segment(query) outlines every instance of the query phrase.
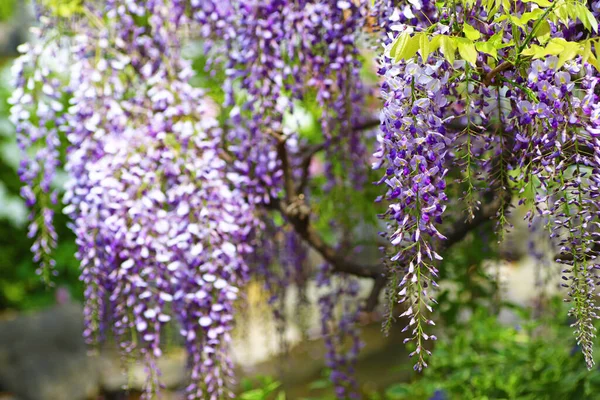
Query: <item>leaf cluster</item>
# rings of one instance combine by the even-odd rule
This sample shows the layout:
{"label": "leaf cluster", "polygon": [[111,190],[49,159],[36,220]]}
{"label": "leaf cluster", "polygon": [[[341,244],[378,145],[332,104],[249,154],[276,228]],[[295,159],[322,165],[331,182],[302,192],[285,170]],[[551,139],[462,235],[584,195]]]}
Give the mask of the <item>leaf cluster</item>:
{"label": "leaf cluster", "polygon": [[[434,351],[435,361],[415,382],[392,385],[386,392],[388,398],[398,400],[440,398],[448,399],[522,399],[548,400],[592,399],[600,388],[600,369],[588,371],[577,348],[567,321],[563,320],[558,312],[545,324],[538,322],[520,326],[503,325],[485,309],[479,309],[466,324],[458,325],[452,328],[452,339],[439,341]],[[555,309],[559,311],[560,301],[555,301]]]}
{"label": "leaf cluster", "polygon": [[[542,58],[551,55],[560,55],[559,66],[579,56],[583,57],[583,62],[590,62],[600,70],[597,38],[587,38],[573,43],[560,38],[551,38],[551,22],[557,26],[562,25],[567,26],[571,23],[579,21],[588,32],[598,33],[598,22],[585,2],[577,0],[557,0],[553,2],[546,0],[526,0],[525,3],[534,3],[536,8],[518,15],[512,8],[512,3],[508,0],[489,0],[484,6],[488,19],[484,22],[502,26],[500,30],[486,40],[481,32],[466,21],[455,25],[447,34],[438,34],[434,33],[440,23],[433,24],[427,30],[419,32],[406,31],[397,36],[388,49],[388,55],[396,62],[413,58],[418,53],[424,62],[432,54],[438,51],[442,57],[452,64],[458,57],[476,67],[479,53],[489,56],[497,63],[499,59],[499,51],[504,50],[509,56],[504,58],[515,65],[522,57]],[[462,0],[461,5],[467,9],[481,6],[470,0]],[[512,32],[512,40],[503,40],[505,32]],[[437,6],[446,7],[446,2],[440,2]],[[596,50],[596,54],[592,54],[592,45]],[[535,38],[538,44],[532,43]]]}

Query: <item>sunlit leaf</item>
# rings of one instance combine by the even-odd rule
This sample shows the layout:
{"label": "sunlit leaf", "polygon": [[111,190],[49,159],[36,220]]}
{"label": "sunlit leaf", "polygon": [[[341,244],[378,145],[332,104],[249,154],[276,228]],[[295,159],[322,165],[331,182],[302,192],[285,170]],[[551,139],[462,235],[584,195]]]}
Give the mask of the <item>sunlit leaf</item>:
{"label": "sunlit leaf", "polygon": [[461,58],[469,62],[470,64],[475,65],[477,60],[477,51],[475,46],[473,42],[466,38],[456,38],[457,45],[459,53]]}
{"label": "sunlit leaf", "polygon": [[440,48],[446,60],[452,65],[455,59],[455,54],[457,46],[455,40],[455,38],[443,35],[440,35]]}
{"label": "sunlit leaf", "polygon": [[536,30],[534,34],[540,43],[543,44],[547,43],[550,38],[551,34],[551,28],[549,22],[545,20],[541,21]]}
{"label": "sunlit leaf", "polygon": [[550,1],[546,0],[523,0],[524,2],[529,3],[534,3],[541,7],[548,7],[552,6],[552,3]]}
{"label": "sunlit leaf", "polygon": [[428,36],[428,35],[423,33],[419,35],[419,51],[421,55],[423,62],[426,62],[430,53],[430,42]]}
{"label": "sunlit leaf", "polygon": [[481,37],[481,33],[472,26],[465,22],[463,25],[463,32],[465,35],[465,37],[473,41],[477,40]]}

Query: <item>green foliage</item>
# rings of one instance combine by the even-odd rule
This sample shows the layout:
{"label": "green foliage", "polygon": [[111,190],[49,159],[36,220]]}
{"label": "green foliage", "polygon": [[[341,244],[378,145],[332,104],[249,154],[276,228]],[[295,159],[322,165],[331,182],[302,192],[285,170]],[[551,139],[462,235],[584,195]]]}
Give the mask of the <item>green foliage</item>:
{"label": "green foliage", "polygon": [[497,237],[493,234],[493,223],[488,223],[458,244],[445,254],[443,268],[440,269],[440,281],[444,282],[437,297],[439,304],[438,313],[441,321],[447,326],[452,326],[458,323],[461,313],[466,310],[473,311],[482,307],[487,307],[491,309],[497,309],[504,304],[500,304],[498,281],[484,267],[484,261],[498,259],[497,248]]}
{"label": "green foliage", "polygon": [[281,389],[281,383],[270,377],[256,377],[252,379],[243,379],[240,384],[240,391],[238,398],[242,400],[286,400],[286,395]]}
{"label": "green foliage", "polygon": [[[47,287],[35,272],[36,267],[29,249],[33,241],[27,237],[26,224],[9,214],[0,213],[0,309],[36,309],[55,303],[55,288]],[[8,121],[9,106],[7,101],[12,89],[8,84],[8,70],[0,70],[0,202],[4,203],[8,201],[23,204],[19,194],[21,184],[16,170],[18,161],[14,129]],[[58,287],[66,288],[74,299],[82,299],[83,288],[79,278],[79,270],[78,263],[74,256],[76,249],[72,232],[67,227],[67,218],[56,207],[56,228],[61,240],[55,254],[59,276],[52,279]]]}
{"label": "green foliage", "polygon": [[9,20],[13,15],[14,15],[17,4],[17,0],[4,0],[0,1],[0,22]]}
{"label": "green foliage", "polygon": [[520,327],[502,325],[484,308],[477,310],[468,323],[456,325],[450,332],[450,340],[439,340],[434,351],[435,360],[415,382],[395,384],[386,391],[387,398],[397,400],[409,399],[414,400],[435,398],[442,399],[498,399],[573,400],[594,398],[600,387],[600,370],[587,371],[580,352],[575,348],[575,341],[567,322],[560,320],[561,311],[545,324],[539,322]]}
{"label": "green foliage", "polygon": [[[541,58],[551,55],[560,55],[559,66],[582,54],[584,59],[600,69],[598,38],[585,39],[579,42],[570,42],[557,38],[550,40],[550,26],[548,21],[566,25],[574,21],[580,21],[587,31],[598,33],[598,23],[585,2],[578,0],[557,0],[553,2],[546,0],[527,0],[526,2],[534,3],[539,7],[517,16],[512,9],[512,2],[508,0],[488,0],[485,6],[489,16],[487,22],[500,23],[505,22],[506,28],[512,31],[514,37],[521,38],[520,32],[524,32],[524,39],[502,43],[502,33],[494,35],[490,40],[485,41],[481,40],[482,34],[474,27],[467,23],[453,28],[449,34],[430,36],[435,24],[426,32],[411,33],[407,32],[398,35],[388,50],[388,55],[397,62],[413,58],[418,52],[425,61],[429,55],[439,49],[444,58],[451,63],[455,62],[457,50],[461,59],[475,65],[479,53],[483,53],[497,59],[498,50],[509,47],[509,56],[507,61],[515,65],[525,57]],[[466,8],[479,7],[473,0],[461,0]],[[591,49],[592,45],[596,50],[596,54],[592,54]],[[539,43],[532,43],[534,39]]]}
{"label": "green foliage", "polygon": [[49,9],[50,12],[59,17],[64,18],[69,18],[79,13],[83,12],[83,0],[42,0],[42,4]]}

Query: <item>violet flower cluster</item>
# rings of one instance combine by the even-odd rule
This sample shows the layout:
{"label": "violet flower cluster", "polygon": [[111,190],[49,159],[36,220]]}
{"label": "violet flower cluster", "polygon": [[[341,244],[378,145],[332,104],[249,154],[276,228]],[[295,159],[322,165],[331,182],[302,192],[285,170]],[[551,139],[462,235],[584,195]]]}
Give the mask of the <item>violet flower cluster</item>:
{"label": "violet flower cluster", "polygon": [[[149,370],[146,397],[151,397],[161,385],[156,360],[162,355],[165,324],[177,321],[189,354],[192,379],[187,391],[190,399],[218,399],[231,396],[232,364],[228,352],[235,300],[251,272],[272,289],[272,302],[281,302],[285,295],[281,290],[295,283],[302,290],[309,276],[305,266],[307,250],[296,233],[277,227],[273,234],[285,237],[276,246],[259,231],[266,229],[256,205],[269,205],[282,193],[283,181],[280,145],[284,138],[294,167],[301,163],[297,146],[305,144],[294,129],[283,124],[297,102],[314,99],[321,108],[323,133],[328,146],[350,146],[346,165],[354,171],[347,181],[362,182],[358,173],[366,158],[363,138],[351,129],[360,119],[363,87],[358,75],[362,66],[357,44],[365,22],[367,2],[269,1],[226,1],[107,0],[82,5],[82,13],[55,25],[44,19],[35,46],[23,48],[23,55],[16,63],[16,87],[11,110],[25,157],[21,172],[27,204],[33,207],[31,233],[36,239],[33,250],[43,272],[54,264],[49,255],[57,240],[51,221],[57,199],[51,185],[59,158],[60,137],[65,137],[67,149],[64,167],[69,176],[63,201],[65,213],[72,218],[85,290],[85,336],[91,344],[114,336],[124,354],[143,358]],[[217,123],[218,106],[190,84],[193,73],[190,63],[181,57],[182,32],[203,37],[210,60],[208,66],[226,69],[224,113],[229,117],[223,128]],[[58,51],[69,59],[55,70],[47,65]],[[342,332],[352,331],[356,318],[347,316],[341,323]],[[275,256],[284,269],[273,274]],[[262,250],[253,256],[252,246]]]}
{"label": "violet flower cluster", "polygon": [[[59,126],[64,120],[65,106],[61,89],[63,82],[58,63],[48,62],[53,59],[60,59],[60,49],[58,45],[58,38],[44,40],[41,30],[35,29],[33,33],[35,38],[34,43],[21,45],[19,49],[23,54],[13,65],[14,84],[16,88],[9,100],[11,106],[11,121],[16,127],[18,145],[22,152],[19,174],[24,185],[21,190],[21,194],[25,200],[26,204],[31,210],[28,236],[35,239],[31,249],[34,254],[34,260],[39,266],[38,272],[47,283],[51,283],[50,276],[54,274],[55,260],[51,257],[52,250],[56,247],[57,235],[53,225],[54,207],[57,203],[58,192],[52,185],[59,162]],[[50,20],[45,20],[51,35],[56,33],[50,25]]]}
{"label": "violet flower cluster", "polygon": [[[360,43],[367,26],[379,26],[383,50],[379,71],[383,104],[374,167],[381,171],[379,200],[387,207],[382,215],[389,244],[385,262],[397,285],[392,296],[405,306],[407,339],[415,343],[416,371],[427,366],[429,334],[440,255],[446,244],[445,229],[458,221],[474,222],[490,198],[502,200],[495,213],[499,235],[506,227],[512,192],[529,211],[528,218],[545,220],[543,229],[556,244],[572,309],[576,337],[591,368],[596,307],[600,154],[600,109],[598,105],[598,71],[580,55],[562,63],[560,56],[522,57],[523,46],[543,40],[524,29],[510,29],[510,19],[490,18],[480,3],[462,2],[448,6],[426,0],[397,1],[379,0],[370,13],[370,1],[242,0],[106,0],[82,5],[84,12],[65,23],[73,34],[61,35],[62,24],[44,18],[34,44],[23,47],[23,56],[16,62],[12,115],[24,157],[20,172],[24,197],[32,210],[30,230],[40,271],[51,271],[56,234],[51,224],[58,194],[51,185],[59,162],[60,137],[68,144],[65,167],[70,177],[63,201],[76,235],[85,293],[86,338],[93,342],[114,335],[124,353],[143,357],[150,370],[147,397],[160,386],[155,360],[162,355],[161,331],[172,319],[178,322],[189,353],[192,380],[188,390],[189,399],[219,399],[231,396],[232,364],[228,352],[236,298],[251,274],[263,281],[278,312],[289,285],[305,286],[307,249],[299,234],[310,222],[310,216],[292,216],[282,207],[304,205],[310,194],[294,178],[303,177],[303,149],[311,150],[305,138],[286,122],[301,103],[315,106],[321,130],[329,185],[363,187],[366,136],[355,128],[361,121],[366,89],[361,80]],[[349,306],[358,293],[356,280],[336,278],[329,264],[320,271],[317,284],[328,291],[319,300],[331,376],[339,398],[357,398],[357,387],[352,375],[360,344],[356,325],[361,306]],[[190,83],[194,72],[181,54],[183,36],[199,37],[204,42],[210,68],[224,70],[224,104],[216,105]],[[392,42],[405,33],[453,38],[429,53],[420,50],[407,59],[395,60]],[[598,37],[593,31],[581,33],[581,21],[561,22],[547,22],[552,37],[575,41]],[[464,38],[466,24],[482,43],[501,42],[492,54],[469,47],[451,47]],[[536,4],[517,1],[511,13],[535,13]],[[279,208],[289,225],[274,225],[269,213]],[[51,62],[63,54],[70,56],[66,69]],[[598,3],[592,2],[591,13],[598,16]],[[216,122],[220,111],[225,123]],[[459,208],[467,214],[446,211]]]}
{"label": "violet flower cluster", "polygon": [[[600,170],[600,148],[597,136],[598,114],[594,112],[597,102],[597,95],[594,90],[598,80],[598,72],[589,64],[570,63],[558,69],[558,57],[551,56],[543,60],[534,60],[527,78],[521,81],[531,91],[526,93],[534,99],[527,98],[525,93],[515,93],[516,105],[511,122],[517,138],[515,150],[520,149],[520,164],[529,175],[524,184],[539,185],[538,193],[530,202],[543,214],[553,216],[546,225],[550,236],[560,246],[558,261],[564,264],[563,277],[572,305],[570,313],[575,319],[574,326],[578,343],[582,349],[589,368],[594,365],[592,353],[595,330],[592,322],[598,317],[595,296],[597,262],[596,257],[597,239],[593,229],[598,225],[599,195],[597,174]],[[579,75],[583,75],[580,85],[575,85]]]}
{"label": "violet flower cluster", "polygon": [[[72,218],[81,266],[81,278],[85,284],[85,335],[91,342],[100,339],[110,330],[124,353],[142,356],[150,370],[147,395],[151,396],[159,387],[156,360],[162,353],[161,330],[172,318],[178,321],[190,356],[191,378],[188,394],[190,399],[219,399],[229,396],[232,378],[232,366],[228,351],[233,320],[233,305],[249,273],[243,257],[252,250],[245,242],[255,224],[253,208],[230,182],[237,180],[220,156],[221,133],[216,123],[214,105],[205,99],[203,93],[189,84],[192,71],[189,63],[181,58],[178,31],[184,17],[182,5],[157,0],[148,2],[116,1],[107,3],[103,8],[89,9],[93,16],[82,22],[70,50],[72,57],[68,86],[60,89],[71,94],[68,113],[64,119],[53,118],[59,107],[50,102],[54,87],[46,83],[48,72],[33,62],[35,53],[26,53],[18,62],[28,68],[41,68],[36,74],[38,82],[21,77],[13,111],[19,131],[30,140],[41,137],[51,144],[46,148],[55,152],[56,129],[64,130],[69,145],[65,167],[70,176],[64,198],[65,212]],[[48,117],[61,126],[41,132],[25,114],[33,100],[19,93],[29,87],[40,90],[48,101],[34,104],[56,110],[41,114],[42,127],[49,128]],[[28,168],[27,181],[34,183],[40,169]],[[47,160],[44,174],[51,174],[55,165],[54,157]],[[48,191],[47,178],[42,185],[43,194]]]}
{"label": "violet flower cluster", "polygon": [[[293,112],[297,102],[314,99],[321,108],[321,126],[327,148],[349,149],[338,153],[349,155],[345,166],[350,169],[362,168],[366,155],[364,140],[352,127],[360,121],[363,89],[359,75],[362,65],[357,45],[367,17],[367,1],[354,2],[350,1],[326,2],[305,0],[298,2],[280,0],[258,1],[236,1],[225,2],[203,1],[193,2],[193,17],[207,28],[203,32],[211,52],[211,66],[222,60],[227,77],[224,87],[226,103],[232,107],[229,121],[228,136],[237,167],[244,179],[241,183],[253,203],[268,203],[281,192],[283,177],[277,153],[278,137],[298,139],[298,132],[284,123],[284,118]],[[352,174],[351,180],[360,186],[364,179],[357,169]]]}
{"label": "violet flower cluster", "polygon": [[[506,68],[493,71],[491,65],[499,66],[502,60],[511,60],[508,50],[499,46],[495,62],[483,51],[477,52],[475,66],[464,60],[450,62],[456,48],[442,46],[423,60],[422,49],[407,60],[398,61],[386,56],[381,57],[382,94],[384,105],[374,167],[385,171],[379,183],[385,188],[385,194],[378,199],[387,201],[388,208],[383,216],[388,228],[386,233],[393,250],[389,256],[393,264],[392,273],[399,275],[398,299],[409,304],[402,316],[407,316],[412,334],[407,340],[416,342],[417,370],[425,366],[422,341],[433,337],[424,333],[422,325],[432,323],[424,314],[431,309],[430,291],[436,284],[438,252],[444,248],[442,217],[447,206],[465,209],[467,221],[475,219],[482,203],[494,197],[504,200],[496,212],[498,234],[508,227],[507,217],[512,191],[529,211],[526,219],[546,221],[543,230],[556,245],[558,262],[563,264],[564,285],[567,289],[576,337],[590,369],[593,365],[592,348],[595,335],[594,320],[598,318],[595,297],[597,273],[599,191],[598,186],[599,158],[597,95],[598,70],[578,56],[566,62],[552,55],[524,61],[518,67],[505,63]],[[509,29],[509,23],[501,18],[491,19],[480,5],[456,4],[452,7],[436,7],[425,1],[392,3],[381,1],[378,16],[383,33],[382,43],[389,52],[393,40],[403,33],[456,36],[463,40],[456,28],[468,24],[481,40],[524,43],[541,40],[524,29]],[[596,32],[584,31],[581,21],[556,22],[546,21],[553,36],[573,41],[597,36]],[[521,15],[536,9],[528,3],[518,3],[511,12]],[[448,198],[446,184],[463,195],[460,203],[453,203]],[[465,220],[465,216],[449,214],[450,220]],[[597,15],[597,5],[591,5],[592,14]]]}
{"label": "violet flower cluster", "polygon": [[357,279],[349,277],[339,277],[333,275],[329,264],[325,263],[319,267],[317,278],[317,287],[327,289],[318,299],[318,304],[321,316],[320,326],[326,349],[326,365],[331,371],[329,377],[334,386],[336,397],[340,399],[360,399],[360,394],[358,390],[358,383],[355,377],[355,369],[360,350],[363,346],[358,327],[358,319],[361,309],[355,300],[358,293],[359,284]]}

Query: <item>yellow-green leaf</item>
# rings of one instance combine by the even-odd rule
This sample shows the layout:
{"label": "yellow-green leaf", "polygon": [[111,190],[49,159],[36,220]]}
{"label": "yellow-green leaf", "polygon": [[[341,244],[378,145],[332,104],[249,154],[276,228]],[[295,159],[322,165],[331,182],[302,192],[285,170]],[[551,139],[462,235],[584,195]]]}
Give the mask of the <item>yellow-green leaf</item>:
{"label": "yellow-green leaf", "polygon": [[474,42],[466,38],[456,38],[457,45],[460,57],[473,65],[477,64],[476,63],[478,54]]}
{"label": "yellow-green leaf", "polygon": [[600,71],[600,65],[597,58],[592,54],[591,54],[588,59],[588,63],[589,63],[595,67],[596,69],[596,70]]}
{"label": "yellow-green leaf", "polygon": [[545,50],[544,56],[549,55],[558,55],[565,49],[566,43],[569,43],[563,39],[559,38],[556,38],[549,41],[544,50]]}
{"label": "yellow-green leaf", "polygon": [[499,32],[497,32],[488,39],[488,43],[489,42],[495,45],[499,45],[503,42],[502,41],[504,34],[504,30],[502,29],[501,28]]}
{"label": "yellow-green leaf", "polygon": [[416,36],[411,36],[409,35],[404,44],[403,48],[398,47],[395,57],[395,62],[402,60],[407,60],[415,56],[415,55],[419,49],[419,38]]}
{"label": "yellow-green leaf", "polygon": [[390,58],[395,58],[397,53],[398,52],[400,47],[404,47],[406,42],[410,36],[409,32],[405,32],[396,37],[396,38],[392,44],[389,54]]}
{"label": "yellow-green leaf", "polygon": [[585,63],[590,57],[592,55],[591,50],[591,42],[590,40],[586,40],[584,43],[583,51],[581,57],[582,55],[582,63]]}
{"label": "yellow-green leaf", "polygon": [[434,52],[440,48],[440,44],[441,38],[443,35],[437,35],[432,37],[430,42],[429,45],[429,50],[431,53]]}
{"label": "yellow-green leaf", "polygon": [[[515,16],[509,15],[509,18],[512,24],[521,28],[525,31],[527,27],[526,23],[523,23],[520,18]],[[514,27],[513,28],[514,30]]]}
{"label": "yellow-green leaf", "polygon": [[567,42],[562,52],[559,53],[559,57],[558,61],[557,68],[560,68],[566,62],[571,60],[577,56],[579,52],[581,46],[577,43],[571,42]]}
{"label": "yellow-green leaf", "polygon": [[544,12],[543,10],[538,8],[539,9],[532,10],[534,11],[524,13],[520,18],[520,22],[523,24],[527,24],[529,21],[538,19]]}
{"label": "yellow-green leaf", "polygon": [[547,0],[522,0],[525,2],[531,2],[536,4],[541,7],[549,7],[553,4],[549,1]]}
{"label": "yellow-green leaf", "polygon": [[[529,47],[524,49],[521,53],[521,55],[526,56],[534,56],[545,53],[545,48],[534,44]],[[540,58],[545,56],[543,55],[540,56],[535,58]]]}
{"label": "yellow-green leaf", "polygon": [[476,42],[475,45],[476,49],[480,52],[488,54],[494,58],[495,59],[497,59],[497,50],[496,46],[490,41],[486,41],[488,42]]}
{"label": "yellow-green leaf", "polygon": [[419,51],[421,55],[423,62],[426,62],[430,53],[430,42],[427,34],[423,33],[419,34]]}
{"label": "yellow-green leaf", "polygon": [[542,20],[544,21],[541,21],[536,30],[534,34],[540,43],[541,44],[546,44],[550,38],[551,34],[551,28],[547,20]]}
{"label": "yellow-green leaf", "polygon": [[43,0],[42,3],[44,6],[48,8],[51,13],[59,17],[66,18],[74,17],[73,16],[82,12],[82,0]]}
{"label": "yellow-green leaf", "polygon": [[560,20],[564,25],[567,25],[569,21],[570,17],[569,16],[569,6],[563,4],[555,8],[554,13]]}
{"label": "yellow-green leaf", "polygon": [[456,45],[455,38],[453,37],[443,35],[439,35],[440,39],[439,40],[440,48],[446,60],[452,65],[455,59]]}
{"label": "yellow-green leaf", "polygon": [[472,26],[465,22],[463,26],[463,32],[465,35],[465,37],[473,41],[477,40],[481,37],[481,33],[476,29]]}
{"label": "yellow-green leaf", "polygon": [[583,4],[577,4],[571,9],[574,16],[579,19],[587,30],[592,30],[597,33],[598,31],[598,23],[591,11]]}

